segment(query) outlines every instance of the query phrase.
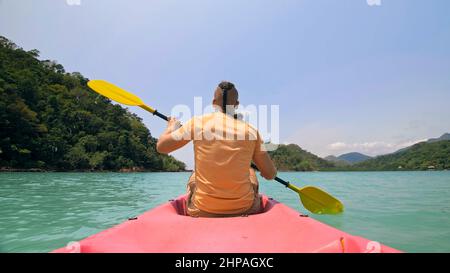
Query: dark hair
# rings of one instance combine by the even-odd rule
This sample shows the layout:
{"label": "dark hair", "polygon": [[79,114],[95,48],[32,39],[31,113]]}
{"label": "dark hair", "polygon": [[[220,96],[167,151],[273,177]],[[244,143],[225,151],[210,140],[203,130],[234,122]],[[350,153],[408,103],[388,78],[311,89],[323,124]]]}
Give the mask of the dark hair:
{"label": "dark hair", "polygon": [[234,89],[235,87],[233,83],[227,81],[223,81],[217,86],[222,89],[223,93],[222,96],[223,104],[222,102],[223,113],[226,113],[227,97],[227,95],[228,91]]}

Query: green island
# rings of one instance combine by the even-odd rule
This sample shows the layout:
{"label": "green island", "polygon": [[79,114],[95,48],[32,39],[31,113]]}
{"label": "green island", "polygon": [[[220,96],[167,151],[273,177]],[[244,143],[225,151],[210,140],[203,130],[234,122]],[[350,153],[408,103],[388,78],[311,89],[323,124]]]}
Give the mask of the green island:
{"label": "green island", "polygon": [[37,50],[25,51],[6,38],[0,37],[0,169],[5,170],[102,171],[185,171],[185,164],[170,156],[160,154],[156,152],[156,141],[139,117],[118,105],[114,105],[109,100],[90,91],[86,85],[88,80],[79,73],[67,73],[61,65],[49,60],[38,60],[39,54]]}
{"label": "green island", "polygon": [[353,163],[340,159],[334,156],[330,156],[323,159],[302,149],[297,145],[293,144],[285,145],[280,145],[277,150],[270,152],[271,156],[280,171],[414,171],[437,170],[450,170],[450,140],[447,139],[449,135],[445,134],[441,138],[424,141],[390,154],[373,157],[368,157],[361,162]]}
{"label": "green island", "polygon": [[435,142],[421,142],[407,148],[391,154],[379,156],[357,164],[346,168],[350,170],[371,171],[387,171],[418,170],[446,170],[450,169],[450,140],[442,140]]}

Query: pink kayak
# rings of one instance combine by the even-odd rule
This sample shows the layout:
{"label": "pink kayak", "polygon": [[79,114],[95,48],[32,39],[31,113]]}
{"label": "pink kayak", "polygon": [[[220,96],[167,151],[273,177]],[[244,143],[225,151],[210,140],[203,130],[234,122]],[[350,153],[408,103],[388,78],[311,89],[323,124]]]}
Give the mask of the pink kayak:
{"label": "pink kayak", "polygon": [[122,252],[184,253],[208,253],[212,252],[225,253],[297,253],[301,252],[330,253],[392,253],[400,251],[370,240],[360,237],[351,235],[306,216],[283,204],[264,196],[263,201],[264,212],[260,214],[240,217],[224,218],[193,218],[185,215],[185,195],[175,200],[171,201],[146,212],[135,219],[131,219],[123,223],[65,247],[52,251],[56,253],[80,252],[84,253],[95,252],[101,253]]}

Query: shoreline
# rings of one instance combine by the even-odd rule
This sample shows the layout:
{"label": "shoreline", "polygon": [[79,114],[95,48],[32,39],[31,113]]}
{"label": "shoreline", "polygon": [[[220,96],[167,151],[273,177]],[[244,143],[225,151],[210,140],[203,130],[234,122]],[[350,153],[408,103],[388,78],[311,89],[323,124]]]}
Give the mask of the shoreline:
{"label": "shoreline", "polygon": [[[174,171],[163,171],[141,170],[75,170],[51,170],[32,168],[28,169],[12,168],[0,168],[0,173],[175,173],[192,172],[192,170]],[[450,171],[446,169],[440,170],[330,170],[308,171],[280,170],[277,172],[281,173],[322,173],[337,172],[335,173],[344,172],[441,172]]]}
{"label": "shoreline", "polygon": [[84,170],[80,169],[80,170],[76,169],[72,170],[64,170],[46,169],[32,168],[28,169],[14,168],[2,168],[4,167],[0,168],[0,173],[21,173],[19,172],[28,173],[162,173],[167,172],[165,173],[187,172],[192,172],[192,170],[172,171],[164,171],[160,170],[160,171],[140,169],[138,170],[127,170],[129,169],[121,170]]}

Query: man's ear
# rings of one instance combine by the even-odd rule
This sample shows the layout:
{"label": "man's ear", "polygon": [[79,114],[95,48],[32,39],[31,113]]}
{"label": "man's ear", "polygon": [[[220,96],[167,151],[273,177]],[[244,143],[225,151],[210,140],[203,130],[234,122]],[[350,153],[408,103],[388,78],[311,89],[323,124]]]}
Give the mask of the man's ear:
{"label": "man's ear", "polygon": [[238,99],[235,104],[235,107],[239,106],[239,102],[240,103]]}

